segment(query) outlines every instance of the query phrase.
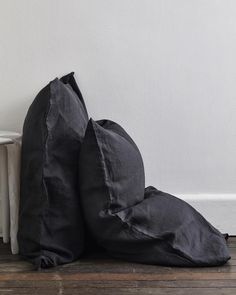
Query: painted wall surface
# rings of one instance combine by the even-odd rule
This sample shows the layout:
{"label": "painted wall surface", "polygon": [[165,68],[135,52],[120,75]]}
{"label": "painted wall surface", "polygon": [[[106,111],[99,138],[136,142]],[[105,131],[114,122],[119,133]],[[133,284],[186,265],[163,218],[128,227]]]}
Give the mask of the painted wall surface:
{"label": "painted wall surface", "polygon": [[162,190],[174,193],[236,193],[236,1],[232,0],[99,0],[0,0],[0,128],[20,132],[27,109],[38,91],[51,80],[73,70],[83,93],[90,116],[96,119],[108,118],[118,122],[130,133],[142,152],[146,170],[146,184],[155,186]]}

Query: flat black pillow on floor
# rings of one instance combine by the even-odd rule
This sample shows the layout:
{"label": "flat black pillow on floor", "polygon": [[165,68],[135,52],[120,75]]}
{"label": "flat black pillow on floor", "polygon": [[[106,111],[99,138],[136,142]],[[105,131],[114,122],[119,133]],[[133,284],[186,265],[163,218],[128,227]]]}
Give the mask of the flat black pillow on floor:
{"label": "flat black pillow on floor", "polygon": [[81,218],[78,191],[78,156],[88,121],[88,117],[84,101],[72,73],[54,80],[41,90],[30,107],[25,120],[23,129],[22,150],[21,188],[18,238],[20,254],[35,264],[37,268],[45,268],[73,261],[79,257],[83,250],[84,242],[83,222]]}
{"label": "flat black pillow on floor", "polygon": [[168,194],[158,191],[153,187],[149,187],[144,190],[144,171],[142,159],[137,147],[124,130],[116,123],[106,120],[95,122],[91,119],[88,124],[84,140],[82,144],[79,163],[79,177],[81,201],[87,226],[91,234],[100,246],[106,249],[112,256],[132,261],[153,264],[176,266],[210,266],[223,264],[230,258],[226,243],[223,235],[205,220],[197,211],[184,201]]}

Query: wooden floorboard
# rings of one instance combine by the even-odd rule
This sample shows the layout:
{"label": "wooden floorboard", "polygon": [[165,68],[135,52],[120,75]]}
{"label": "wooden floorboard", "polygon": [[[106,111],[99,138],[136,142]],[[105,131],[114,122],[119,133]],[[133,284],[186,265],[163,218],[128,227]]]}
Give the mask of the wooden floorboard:
{"label": "wooden floorboard", "polygon": [[67,295],[80,294],[87,295],[112,294],[116,295],[133,294],[154,294],[199,295],[203,294],[216,295],[236,295],[236,237],[230,237],[227,243],[231,254],[232,259],[226,264],[220,267],[189,268],[167,267],[130,263],[119,260],[115,260],[104,256],[89,258],[84,258],[73,263],[41,271],[35,271],[30,263],[24,261],[17,255],[11,255],[9,245],[4,244],[0,240],[0,294],[38,294],[42,295],[61,294]]}

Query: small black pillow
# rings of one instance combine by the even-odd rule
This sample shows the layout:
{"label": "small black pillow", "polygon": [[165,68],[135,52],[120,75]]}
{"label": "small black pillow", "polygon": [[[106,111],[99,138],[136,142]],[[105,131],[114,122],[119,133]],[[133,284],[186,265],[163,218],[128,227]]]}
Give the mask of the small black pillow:
{"label": "small black pillow", "polygon": [[116,123],[106,120],[95,122],[90,118],[82,145],[79,162],[79,177],[81,201],[87,226],[93,238],[113,256],[136,262],[173,266],[210,266],[223,264],[230,258],[226,243],[222,234],[211,225],[193,208],[185,202],[175,197],[157,190],[153,187],[149,187],[144,190],[144,170],[141,155],[136,145],[123,129]]}
{"label": "small black pillow", "polygon": [[54,80],[41,90],[30,107],[25,120],[23,129],[22,148],[21,187],[18,240],[20,254],[35,264],[37,268],[44,268],[73,261],[80,256],[84,247],[84,240],[83,223],[81,218],[78,191],[78,157],[81,144],[87,126],[88,116],[84,101],[72,73]]}

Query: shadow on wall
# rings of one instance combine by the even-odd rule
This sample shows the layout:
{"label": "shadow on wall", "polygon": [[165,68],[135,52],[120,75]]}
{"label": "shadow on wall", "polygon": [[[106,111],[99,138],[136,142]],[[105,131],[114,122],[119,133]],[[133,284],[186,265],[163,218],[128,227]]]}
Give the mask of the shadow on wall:
{"label": "shadow on wall", "polygon": [[32,98],[36,95],[33,93],[26,98],[28,99],[22,98],[18,98],[18,100],[14,99],[14,104],[8,105],[5,107],[5,111],[2,118],[1,123],[1,130],[6,130],[11,131],[18,132],[22,133],[23,123],[28,109],[32,102]]}

